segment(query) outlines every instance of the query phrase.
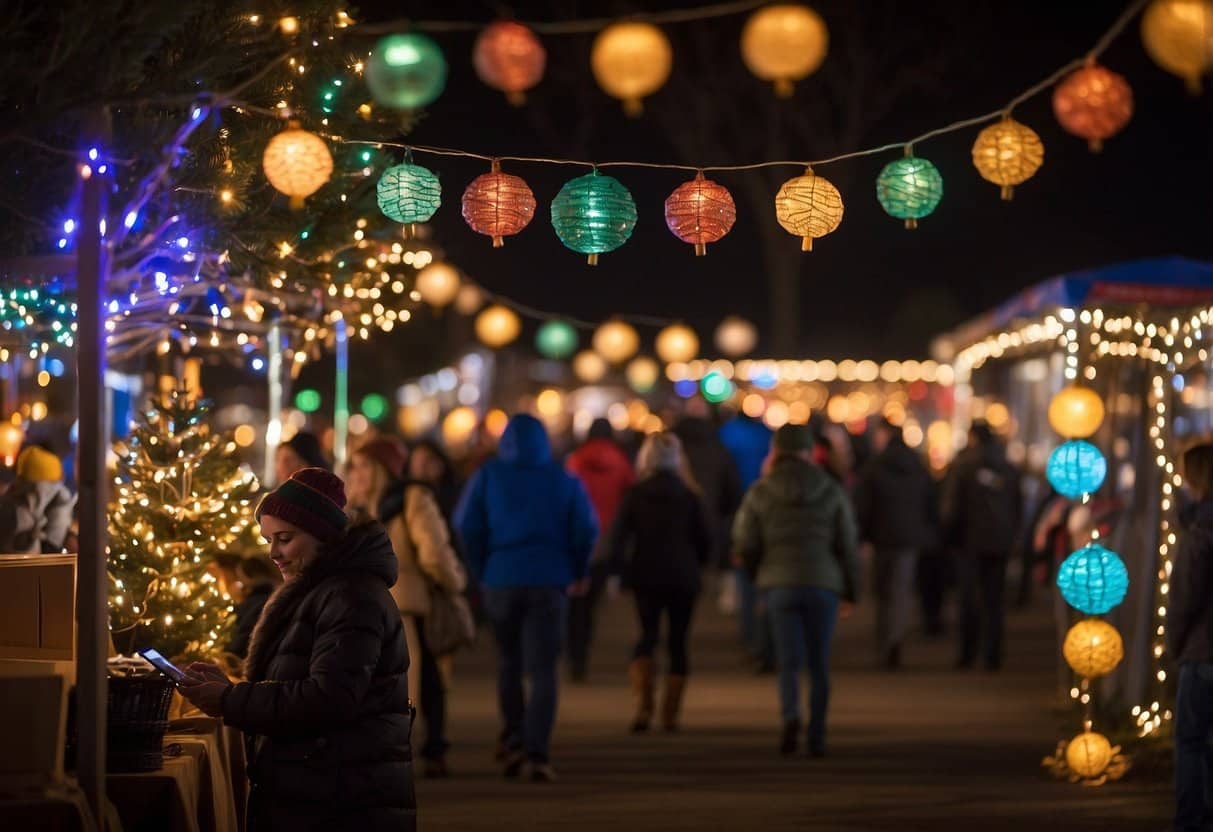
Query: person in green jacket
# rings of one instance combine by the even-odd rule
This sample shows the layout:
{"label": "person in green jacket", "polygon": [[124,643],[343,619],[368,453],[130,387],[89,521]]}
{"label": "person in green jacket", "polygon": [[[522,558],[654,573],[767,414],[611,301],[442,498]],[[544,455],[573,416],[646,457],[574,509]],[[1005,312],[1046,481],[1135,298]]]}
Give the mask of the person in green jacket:
{"label": "person in green jacket", "polygon": [[783,723],[781,754],[795,753],[801,726],[799,675],[807,663],[811,686],[807,739],[810,756],[825,756],[825,726],[829,695],[829,654],[836,619],[850,615],[856,598],[858,582],[858,533],[847,495],[827,473],[812,462],[813,440],[808,427],[801,425],[785,425],[773,436],[770,471],[747,492],[733,524],[733,551],[765,597],[774,632]]}

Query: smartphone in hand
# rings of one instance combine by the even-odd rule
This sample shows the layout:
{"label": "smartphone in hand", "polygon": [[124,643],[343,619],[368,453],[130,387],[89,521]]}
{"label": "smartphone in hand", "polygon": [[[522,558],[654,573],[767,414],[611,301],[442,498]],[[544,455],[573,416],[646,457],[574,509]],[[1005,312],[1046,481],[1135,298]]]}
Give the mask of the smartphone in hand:
{"label": "smartphone in hand", "polygon": [[163,673],[176,684],[180,684],[184,680],[185,676],[184,672],[177,667],[155,649],[151,648],[145,648],[137,650],[137,653]]}

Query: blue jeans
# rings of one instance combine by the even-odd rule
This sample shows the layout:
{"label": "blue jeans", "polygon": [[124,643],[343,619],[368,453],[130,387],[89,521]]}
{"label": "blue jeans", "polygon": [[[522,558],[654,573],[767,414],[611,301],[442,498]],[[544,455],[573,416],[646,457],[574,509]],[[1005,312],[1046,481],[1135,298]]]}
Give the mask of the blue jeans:
{"label": "blue jeans", "polygon": [[[511,751],[525,751],[530,761],[547,763],[550,757],[550,742],[555,722],[558,702],[558,666],[566,618],[568,600],[564,588],[540,587],[486,588],[484,592],[485,608],[494,630],[499,652],[498,696],[500,713],[504,724],[502,736],[504,746]],[[529,701],[524,694],[524,675],[530,682]]]}
{"label": "blue jeans", "polygon": [[1175,729],[1176,799],[1175,832],[1204,832],[1213,828],[1213,663],[1188,662],[1181,664],[1178,682]]}
{"label": "blue jeans", "polygon": [[832,637],[838,614],[839,599],[836,593],[821,588],[800,586],[774,588],[767,591],[766,600],[773,627],[779,678],[779,688],[782,716],[785,722],[800,721],[801,710],[799,694],[800,674],[807,664],[810,678],[810,699],[808,733],[809,744],[812,749],[824,749],[826,716],[829,698],[829,662]]}

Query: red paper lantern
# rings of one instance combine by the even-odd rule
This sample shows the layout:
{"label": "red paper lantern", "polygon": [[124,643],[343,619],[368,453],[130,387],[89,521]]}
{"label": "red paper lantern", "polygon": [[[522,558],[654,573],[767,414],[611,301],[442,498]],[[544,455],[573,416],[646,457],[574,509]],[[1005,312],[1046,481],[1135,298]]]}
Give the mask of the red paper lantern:
{"label": "red paper lantern", "polygon": [[465,220],[474,231],[492,237],[494,247],[502,247],[503,237],[516,234],[526,227],[532,219],[536,208],[536,200],[529,186],[520,177],[502,173],[498,162],[493,160],[491,172],[475,178],[465,190],[462,200],[462,214]]}
{"label": "red paper lantern", "polygon": [[669,230],[682,241],[694,245],[696,256],[703,256],[706,252],[706,244],[718,241],[730,231],[736,219],[736,207],[730,192],[724,187],[714,181],[705,179],[701,170],[694,179],[679,186],[665,201],[665,217]]}
{"label": "red paper lantern", "polygon": [[517,106],[525,102],[525,91],[535,86],[541,79],[545,68],[546,52],[534,32],[522,24],[509,21],[500,21],[490,25],[481,32],[474,46],[473,61],[476,72],[486,84],[505,93],[509,102]]}
{"label": "red paper lantern", "polygon": [[1064,128],[1072,134],[1088,140],[1091,151],[1101,150],[1102,141],[1118,133],[1128,123],[1133,111],[1133,97],[1131,88],[1123,76],[1095,63],[1090,63],[1067,76],[1054,91],[1053,104],[1055,116]]}

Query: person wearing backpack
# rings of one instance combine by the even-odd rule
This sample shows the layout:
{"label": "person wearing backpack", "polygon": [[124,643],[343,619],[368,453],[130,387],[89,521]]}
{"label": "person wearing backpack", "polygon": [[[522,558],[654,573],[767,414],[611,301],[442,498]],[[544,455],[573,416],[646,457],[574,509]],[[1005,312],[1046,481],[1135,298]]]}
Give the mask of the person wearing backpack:
{"label": "person wearing backpack", "polygon": [[1004,446],[983,420],[972,423],[967,447],[958,454],[944,483],[941,505],[941,512],[948,539],[955,550],[960,614],[958,669],[971,669],[975,664],[980,650],[985,670],[999,671],[1003,660],[1006,573],[1008,563],[1019,529],[1022,507],[1020,475],[1007,459]]}

